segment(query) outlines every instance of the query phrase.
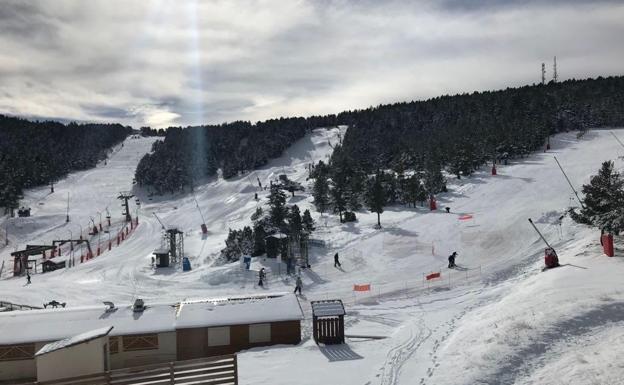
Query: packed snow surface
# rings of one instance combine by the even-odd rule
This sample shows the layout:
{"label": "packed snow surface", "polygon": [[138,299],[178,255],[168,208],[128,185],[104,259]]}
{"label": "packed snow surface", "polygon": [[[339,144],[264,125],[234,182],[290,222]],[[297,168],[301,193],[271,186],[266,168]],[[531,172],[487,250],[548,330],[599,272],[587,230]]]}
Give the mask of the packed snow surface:
{"label": "packed snow surface", "polygon": [[[610,132],[624,139],[624,130],[594,130],[579,138],[572,132],[551,137],[551,150],[497,166],[498,175],[492,176],[488,167],[461,181],[449,176],[449,192],[438,196],[438,210],[432,212],[427,208],[386,207],[381,219],[383,229],[375,229],[376,214],[357,212],[358,222],[341,225],[335,216],[313,212],[306,169],[311,162],[327,161],[344,128],[316,129],[263,168],[233,179],[211,178],[190,193],[148,199],[148,192],[132,187],[132,176],[139,158],[149,150],[154,139],[129,139],[112,154],[106,165],[74,174],[58,182],[52,195],[47,187],[27,191],[23,205],[33,208],[33,218],[0,218],[0,229],[8,228],[9,245],[0,250],[5,265],[0,279],[0,300],[37,306],[54,299],[74,307],[110,301],[129,304],[137,297],[155,303],[294,290],[294,281],[276,261],[254,258],[248,272],[241,263],[219,264],[217,258],[229,228],[243,228],[258,205],[266,208],[267,191],[258,189],[258,180],[265,186],[282,174],[307,186],[306,191],[288,199],[303,209],[310,208],[318,225],[314,237],[326,245],[311,248],[311,269],[302,270],[303,294],[299,299],[306,318],[302,323],[304,340],[300,345],[252,349],[239,355],[239,382],[247,384],[579,384],[620,384],[624,374],[624,292],[621,287],[624,270],[620,243],[616,241],[616,258],[602,255],[597,230],[574,224],[564,212],[578,203],[552,157],[556,155],[577,190],[595,174],[604,160],[614,160],[621,170],[624,151]],[[22,276],[13,278],[10,252],[27,244],[45,244],[81,231],[95,245],[108,246],[108,234],[117,234],[123,220],[117,194],[131,190],[140,197],[140,209],[131,201],[130,213],[139,215],[139,226],[123,241],[97,257],[70,268],[43,274],[34,274],[30,286]],[[345,324],[347,344],[334,346],[317,346],[311,338],[310,300],[342,299],[346,308]],[[161,225],[152,213],[156,213],[166,227],[175,226],[185,233],[185,253],[189,256],[193,270],[184,273],[180,267],[157,269],[151,267],[151,252],[161,247]],[[563,267],[542,272],[544,245],[526,219],[531,218],[557,251]],[[108,206],[113,221],[108,233],[87,236],[87,226],[97,224]],[[257,287],[257,272],[262,266],[269,271],[266,286]],[[458,251],[457,270],[446,269],[448,254]],[[353,284],[372,286],[369,292],[353,292]],[[206,237],[201,234],[202,219],[198,205],[209,229]],[[68,191],[70,196],[70,223],[65,223]],[[439,271],[442,277],[426,282],[424,276]],[[333,267],[333,255],[338,252],[343,267]],[[65,243],[63,253],[71,252]]]}

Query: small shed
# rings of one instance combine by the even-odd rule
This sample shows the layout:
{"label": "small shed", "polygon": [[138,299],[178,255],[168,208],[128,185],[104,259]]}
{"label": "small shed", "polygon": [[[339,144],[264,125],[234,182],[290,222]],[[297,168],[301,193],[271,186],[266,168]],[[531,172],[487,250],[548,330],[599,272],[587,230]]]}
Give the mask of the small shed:
{"label": "small shed", "polygon": [[110,369],[109,360],[108,335],[113,328],[113,325],[83,333],[61,340],[47,344],[40,349],[35,355],[37,371],[37,379],[39,382],[56,380],[56,379],[100,373]]}
{"label": "small shed", "polygon": [[344,316],[346,313],[343,304],[341,300],[322,300],[320,301],[311,301],[313,317],[313,337],[316,343],[331,344],[341,344],[345,342],[344,323]]}
{"label": "small shed", "polygon": [[42,267],[42,273],[54,271],[58,269],[61,269],[66,267],[66,260],[59,260],[55,261],[50,259],[46,260],[41,263]]}
{"label": "small shed", "polygon": [[153,253],[155,257],[156,261],[156,267],[168,267],[170,263],[169,253],[169,249],[162,248],[154,251]]}

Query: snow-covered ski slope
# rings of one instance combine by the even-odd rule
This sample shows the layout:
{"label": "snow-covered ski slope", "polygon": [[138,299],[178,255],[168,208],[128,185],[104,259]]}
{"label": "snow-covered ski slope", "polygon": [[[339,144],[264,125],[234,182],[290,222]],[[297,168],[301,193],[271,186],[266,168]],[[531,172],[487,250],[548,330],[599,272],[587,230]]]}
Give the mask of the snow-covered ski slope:
{"label": "snow-covered ski slope", "polygon": [[[449,179],[449,192],[438,197],[439,210],[431,213],[428,208],[387,207],[381,218],[383,229],[375,230],[376,214],[358,213],[358,223],[340,224],[335,216],[313,214],[318,223],[315,237],[326,241],[327,248],[312,248],[311,271],[302,271],[304,287],[301,305],[309,316],[309,299],[342,298],[347,304],[346,330],[348,335],[381,336],[385,339],[349,338],[346,345],[319,348],[309,338],[311,320],[304,320],[304,341],[301,345],[256,349],[239,354],[240,383],[255,384],[619,384],[624,376],[624,293],[621,288],[624,266],[621,257],[609,258],[601,255],[598,232],[575,224],[566,216],[559,227],[558,218],[576,201],[552,156],[557,156],[575,187],[580,188],[605,160],[614,160],[621,169],[624,152],[609,131],[624,138],[624,130],[593,130],[578,140],[575,133],[562,134],[551,139],[552,150],[498,166],[497,177],[485,169],[461,180]],[[266,204],[266,192],[257,189],[257,177],[265,186],[284,172],[293,180],[306,183],[306,165],[328,157],[342,129],[315,130],[261,170],[232,180],[211,179],[194,191],[210,232],[204,240],[200,232],[201,218],[192,194],[148,199],[141,193],[140,225],[119,247],[74,268],[33,276],[31,285],[25,286],[25,278],[8,278],[6,270],[0,283],[0,300],[36,305],[55,298],[72,306],[111,300],[126,303],[137,297],[159,302],[221,295],[293,290],[293,281],[270,261],[254,260],[251,273],[243,271],[238,263],[222,266],[213,265],[229,229],[248,225],[256,206]],[[10,218],[11,244],[0,252],[6,263],[13,246],[50,240],[67,233],[64,221],[67,190],[71,192],[70,228],[81,211],[83,227],[108,204],[114,219],[121,219],[116,193],[129,190],[136,161],[151,147],[151,139],[128,139],[103,167],[71,175],[56,185],[54,195],[45,187],[26,193],[27,204],[35,208],[32,218]],[[177,269],[153,270],[150,266],[150,253],[160,246],[161,227],[152,214],[156,212],[167,226],[176,226],[185,232],[185,249],[194,268],[190,273]],[[527,221],[530,216],[557,250],[563,267],[541,273],[544,246]],[[268,287],[256,287],[256,271],[261,265],[270,268]],[[309,190],[288,200],[304,209],[312,207]],[[459,269],[448,272],[446,258],[453,251],[457,251]],[[353,284],[371,283],[372,292],[353,295]],[[424,285],[423,274],[440,271],[441,279]],[[343,268],[333,268],[333,253],[339,252]],[[252,198],[258,191],[260,203]]]}

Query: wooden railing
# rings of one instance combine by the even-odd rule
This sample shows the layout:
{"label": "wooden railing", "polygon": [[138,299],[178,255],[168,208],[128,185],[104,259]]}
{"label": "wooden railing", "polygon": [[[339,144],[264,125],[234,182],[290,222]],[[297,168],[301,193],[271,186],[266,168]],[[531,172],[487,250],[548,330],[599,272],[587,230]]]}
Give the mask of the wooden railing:
{"label": "wooden railing", "polygon": [[165,363],[109,371],[102,373],[94,374],[56,380],[31,383],[35,385],[130,385],[134,384],[151,385],[180,384],[190,385],[194,384],[217,385],[238,385],[238,378],[237,359],[236,355],[224,355],[226,356],[209,357],[198,359]]}
{"label": "wooden railing", "polygon": [[5,301],[0,301],[0,308],[5,308],[7,312],[8,311],[19,310],[28,310],[43,309],[40,307],[36,307],[34,306],[17,304]]}

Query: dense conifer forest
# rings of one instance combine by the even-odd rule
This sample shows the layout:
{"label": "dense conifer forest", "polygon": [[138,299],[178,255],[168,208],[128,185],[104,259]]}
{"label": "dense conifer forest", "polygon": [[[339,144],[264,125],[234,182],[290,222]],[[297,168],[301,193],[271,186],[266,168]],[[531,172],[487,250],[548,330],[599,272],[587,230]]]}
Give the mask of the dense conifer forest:
{"label": "dense conifer forest", "polygon": [[48,184],[66,175],[70,172],[94,167],[99,160],[105,158],[107,150],[125,139],[132,129],[118,124],[81,124],[71,123],[66,125],[56,122],[36,122],[0,115],[0,206],[9,211],[18,207],[20,198],[24,189],[40,185]]}
{"label": "dense conifer forest", "polygon": [[280,156],[285,149],[297,140],[303,137],[307,131],[324,124],[324,118],[281,118],[252,124],[248,122],[240,121],[218,125],[189,127],[183,129],[179,127],[168,128],[164,141],[154,142],[152,153],[141,159],[136,171],[136,180],[139,186],[145,186],[157,194],[180,191],[192,187],[203,177],[215,175],[218,169],[222,170],[223,178],[229,178],[254,169],[265,164],[271,159]]}
{"label": "dense conifer forest", "polygon": [[[624,125],[624,76],[583,80],[575,80],[459,95],[438,97],[424,101],[403,102],[319,117],[274,119],[254,124],[240,121],[221,125],[169,129],[163,142],[154,143],[153,153],[141,160],[136,172],[136,180],[141,185],[149,186],[155,193],[174,192],[192,186],[199,176],[214,175],[219,167],[226,178],[251,170],[280,155],[282,151],[312,128],[327,126],[349,125],[346,136],[326,167],[328,179],[344,183],[343,190],[359,188],[358,194],[364,193],[366,176],[382,170],[390,171],[390,178],[409,169],[419,174],[418,180],[427,194],[436,193],[445,189],[440,171],[445,170],[458,177],[469,174],[485,163],[523,156],[545,145],[548,135],[567,130],[584,130],[591,127]],[[411,193],[402,198],[392,191],[387,191],[388,203],[413,203],[423,198],[421,187],[414,181],[404,182]],[[350,196],[345,198],[352,208],[361,206],[366,200]],[[382,183],[386,186],[400,182],[391,180]],[[387,180],[389,175],[379,175],[379,180]],[[319,196],[324,211],[323,199]]]}

